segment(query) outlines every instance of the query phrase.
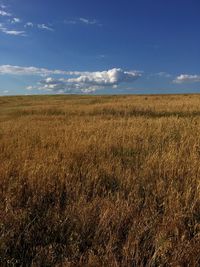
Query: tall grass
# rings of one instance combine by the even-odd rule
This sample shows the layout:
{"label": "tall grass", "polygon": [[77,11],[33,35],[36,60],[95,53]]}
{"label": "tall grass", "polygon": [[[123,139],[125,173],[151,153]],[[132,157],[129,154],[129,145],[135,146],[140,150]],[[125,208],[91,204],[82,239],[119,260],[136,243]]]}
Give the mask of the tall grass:
{"label": "tall grass", "polygon": [[4,97],[0,99],[0,266],[6,266],[121,266],[200,266],[200,118],[200,96],[196,95],[174,96],[68,96]]}

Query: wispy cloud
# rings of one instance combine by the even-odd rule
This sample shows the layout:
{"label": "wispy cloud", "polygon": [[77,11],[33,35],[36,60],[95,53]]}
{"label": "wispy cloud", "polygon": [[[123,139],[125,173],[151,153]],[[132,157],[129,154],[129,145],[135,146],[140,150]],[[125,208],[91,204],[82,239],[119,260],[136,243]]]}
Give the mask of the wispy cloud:
{"label": "wispy cloud", "polygon": [[[4,34],[16,36],[27,36],[26,32],[24,30],[24,28],[28,28],[27,29],[26,31],[31,31],[29,30],[34,27],[40,30],[50,31],[53,32],[54,30],[51,26],[51,25],[47,23],[43,23],[39,24],[40,23],[34,23],[30,21],[25,22],[22,24],[23,19],[20,18],[15,14],[10,13],[7,9],[7,6],[0,4],[0,17],[2,17],[2,21],[0,24],[0,32],[3,32]],[[16,30],[15,28],[14,28],[15,24],[19,24]]]}
{"label": "wispy cloud", "polygon": [[104,54],[100,54],[96,56],[98,57],[96,58],[101,59],[105,59],[107,56]]}
{"label": "wispy cloud", "polygon": [[9,29],[2,24],[0,22],[0,32],[2,32],[8,35],[21,36],[25,36],[25,34],[26,36],[25,31],[21,31],[17,30]]}
{"label": "wispy cloud", "polygon": [[101,22],[100,24],[96,19],[91,19],[80,17],[81,18],[77,18],[69,20],[65,20],[64,23],[66,24],[70,24],[74,25],[78,24],[93,25],[102,26]]}
{"label": "wispy cloud", "polygon": [[2,4],[0,4],[0,8],[2,9],[6,9],[6,5]]}
{"label": "wispy cloud", "polygon": [[75,25],[79,22],[76,20],[64,20],[65,25],[66,24],[70,24]]}
{"label": "wispy cloud", "polygon": [[44,76],[51,75],[66,75],[70,72],[59,70],[51,70],[44,68],[40,68],[29,66],[31,67],[25,67],[10,65],[0,65],[0,73],[1,75],[5,74],[14,75],[46,75]]}
{"label": "wispy cloud", "polygon": [[55,30],[47,25],[43,24],[38,24],[37,26],[38,28],[44,30],[53,31]]}
{"label": "wispy cloud", "polygon": [[12,30],[4,29],[6,30],[2,30],[5,34],[17,36],[25,36],[25,32],[23,31]]}
{"label": "wispy cloud", "polygon": [[79,21],[85,24],[89,25],[93,25],[98,24],[98,21],[95,19],[91,20],[86,18],[79,18]]}
{"label": "wispy cloud", "polygon": [[24,24],[25,29],[27,27],[32,27],[30,28],[34,27],[34,24],[32,22],[28,22]]}
{"label": "wispy cloud", "polygon": [[186,74],[182,74],[178,76],[177,76],[173,82],[177,84],[190,83],[199,83],[200,81],[200,75],[192,75]]}
{"label": "wispy cloud", "polygon": [[166,72],[159,72],[152,75],[155,76],[166,78],[171,78],[172,76],[172,75]]}
{"label": "wispy cloud", "polygon": [[14,24],[22,22],[21,21],[21,19],[15,17],[11,20],[11,24]]}
{"label": "wispy cloud", "polygon": [[[0,12],[0,16],[3,16],[2,23],[0,23],[0,32],[1,32],[8,35],[19,36],[24,36],[26,35],[24,30],[17,29],[13,29],[14,25],[21,22],[21,19],[13,15],[9,12],[7,11],[7,7],[5,5],[1,4],[0,7],[1,7]],[[9,20],[8,18],[9,16]]]}
{"label": "wispy cloud", "polygon": [[11,13],[7,12],[4,10],[0,10],[0,16],[9,17],[13,16],[12,15]]}

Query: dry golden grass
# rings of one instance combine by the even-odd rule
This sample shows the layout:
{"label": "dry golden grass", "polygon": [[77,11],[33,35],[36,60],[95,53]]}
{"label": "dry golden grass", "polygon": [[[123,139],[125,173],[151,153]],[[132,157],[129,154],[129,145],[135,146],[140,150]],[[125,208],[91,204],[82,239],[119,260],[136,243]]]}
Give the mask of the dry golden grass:
{"label": "dry golden grass", "polygon": [[200,95],[176,95],[172,96],[54,96],[0,97],[0,266],[64,266],[68,267],[77,266],[112,266],[116,267],[137,266],[200,266]]}

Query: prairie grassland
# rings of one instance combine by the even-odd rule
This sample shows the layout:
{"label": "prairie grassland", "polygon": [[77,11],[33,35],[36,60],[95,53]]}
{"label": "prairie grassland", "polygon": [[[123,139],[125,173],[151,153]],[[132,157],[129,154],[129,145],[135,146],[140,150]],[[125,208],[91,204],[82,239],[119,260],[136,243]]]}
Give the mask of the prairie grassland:
{"label": "prairie grassland", "polygon": [[4,97],[0,98],[0,249],[0,266],[69,266],[113,266],[117,267],[136,266],[200,266],[200,95],[189,95],[157,96],[46,96]]}

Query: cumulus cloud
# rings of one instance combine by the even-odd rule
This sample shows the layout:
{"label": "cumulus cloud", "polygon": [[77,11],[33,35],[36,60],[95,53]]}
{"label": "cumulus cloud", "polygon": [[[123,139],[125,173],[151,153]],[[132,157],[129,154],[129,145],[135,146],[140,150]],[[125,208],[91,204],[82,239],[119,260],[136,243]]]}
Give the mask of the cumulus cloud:
{"label": "cumulus cloud", "polygon": [[40,85],[39,89],[42,90],[52,91],[55,92],[59,90],[65,93],[73,92],[76,93],[90,93],[100,89],[107,88],[117,88],[120,84],[133,82],[141,76],[140,72],[132,71],[124,71],[119,68],[115,68],[107,71],[89,72],[85,72],[81,73],[81,72],[77,75],[78,72],[72,72],[71,71],[72,75],[76,75],[79,77],[56,79],[49,77],[41,81],[40,80]]}
{"label": "cumulus cloud", "polygon": [[[23,75],[42,76],[47,77],[43,79],[35,86],[28,86],[27,89],[28,90],[38,89],[47,91],[69,93],[90,93],[103,88],[111,88],[116,89],[119,85],[127,83],[132,83],[141,76],[141,72],[135,71],[126,71],[119,68],[115,68],[108,70],[104,71],[88,72],[72,71],[56,70],[52,70],[44,68],[30,67],[24,67],[9,65],[0,65],[0,75]],[[46,76],[55,76],[57,74],[63,78],[48,77]]]}
{"label": "cumulus cloud", "polygon": [[69,79],[55,79],[51,77],[49,77],[39,82],[38,87],[37,89],[41,90],[48,91],[56,93],[56,92],[63,93],[91,93],[99,89],[99,87],[97,86],[90,86],[80,83],[74,83],[69,81]]}
{"label": "cumulus cloud", "polygon": [[51,91],[55,91],[62,90],[65,88],[65,83],[63,79],[55,79],[51,77],[49,77],[41,81],[40,82],[41,87],[39,88],[42,89]]}
{"label": "cumulus cloud", "polygon": [[54,29],[44,24],[38,24],[37,26],[38,28],[43,30],[54,31]]}
{"label": "cumulus cloud", "polygon": [[68,79],[68,82],[75,83],[91,85],[102,86],[110,86],[121,83],[122,82],[132,82],[142,75],[141,74],[137,72],[133,71],[123,71],[123,70],[119,68],[115,68],[107,71],[97,72],[93,72],[81,75],[79,77],[75,78]]}
{"label": "cumulus cloud", "polygon": [[177,76],[175,80],[173,82],[177,84],[190,83],[196,83],[200,82],[200,75],[194,75],[182,74],[178,76]]}

